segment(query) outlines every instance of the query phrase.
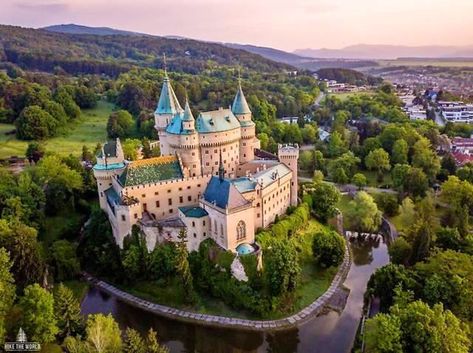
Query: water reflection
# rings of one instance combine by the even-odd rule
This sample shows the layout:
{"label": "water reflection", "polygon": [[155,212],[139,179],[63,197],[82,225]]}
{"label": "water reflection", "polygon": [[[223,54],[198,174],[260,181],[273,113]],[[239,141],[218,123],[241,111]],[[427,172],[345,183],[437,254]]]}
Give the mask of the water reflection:
{"label": "water reflection", "polygon": [[328,353],[339,353],[350,352],[360,318],[363,304],[363,295],[370,276],[376,268],[380,267],[388,262],[387,248],[382,238],[363,241],[354,241],[350,244],[353,256],[353,264],[344,285],[351,290],[345,308],[342,313],[331,311],[290,330],[262,333],[228,329],[210,328],[192,324],[187,324],[159,317],[135,308],[95,289],[91,288],[82,305],[83,314],[96,313],[112,313],[122,327],[132,327],[141,332],[146,332],[151,326],[157,331],[161,342],[167,345],[172,353],[189,353],[193,352],[206,353],[290,353],[295,352]]}

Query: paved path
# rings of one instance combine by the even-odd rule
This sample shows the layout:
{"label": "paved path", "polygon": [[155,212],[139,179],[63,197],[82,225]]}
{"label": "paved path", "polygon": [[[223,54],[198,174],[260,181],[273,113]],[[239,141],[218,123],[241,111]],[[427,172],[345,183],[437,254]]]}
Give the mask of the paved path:
{"label": "paved path", "polygon": [[[371,192],[386,193],[393,194],[397,194],[398,192],[392,189],[386,189],[374,187],[370,187],[368,186],[363,188],[364,191]],[[346,189],[349,189],[358,190],[357,186],[353,184],[339,184],[328,181],[324,181],[328,183],[335,185],[336,187],[342,191],[346,191]],[[298,180],[301,182],[312,182],[313,180],[312,178],[306,177],[300,177],[299,175]]]}
{"label": "paved path", "polygon": [[278,320],[250,320],[211,315],[181,310],[150,302],[134,296],[88,274],[84,274],[85,280],[104,292],[113,295],[118,299],[127,303],[133,306],[158,315],[177,320],[210,326],[244,329],[254,331],[267,331],[285,329],[289,328],[316,316],[320,313],[329,302],[332,297],[340,291],[350,268],[351,262],[348,241],[346,241],[345,255],[343,262],[340,267],[330,286],[326,292],[311,304],[294,315]]}

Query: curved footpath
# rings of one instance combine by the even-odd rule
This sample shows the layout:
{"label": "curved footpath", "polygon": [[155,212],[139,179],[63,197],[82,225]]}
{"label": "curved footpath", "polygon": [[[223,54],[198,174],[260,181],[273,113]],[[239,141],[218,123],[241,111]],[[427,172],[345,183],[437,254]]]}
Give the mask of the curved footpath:
{"label": "curved footpath", "polygon": [[85,280],[101,290],[116,297],[123,302],[151,313],[171,319],[194,323],[209,326],[244,329],[254,331],[262,331],[286,329],[301,323],[320,314],[321,312],[335,294],[342,289],[343,283],[349,271],[351,262],[348,241],[346,239],[344,259],[339,269],[330,286],[326,292],[308,306],[292,316],[276,320],[250,320],[213,315],[203,314],[182,310],[158,304],[139,298],[117,288],[88,274],[84,274]]}

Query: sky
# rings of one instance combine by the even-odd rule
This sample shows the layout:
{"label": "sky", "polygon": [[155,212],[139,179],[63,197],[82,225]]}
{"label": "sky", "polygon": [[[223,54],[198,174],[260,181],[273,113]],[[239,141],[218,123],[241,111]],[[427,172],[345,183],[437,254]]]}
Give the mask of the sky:
{"label": "sky", "polygon": [[73,23],[94,26],[104,26],[158,35],[176,35],[205,40],[267,46],[290,51],[303,48],[339,48],[356,44],[429,45],[473,45],[473,0],[245,0],[0,0],[0,23],[35,28],[56,24]]}

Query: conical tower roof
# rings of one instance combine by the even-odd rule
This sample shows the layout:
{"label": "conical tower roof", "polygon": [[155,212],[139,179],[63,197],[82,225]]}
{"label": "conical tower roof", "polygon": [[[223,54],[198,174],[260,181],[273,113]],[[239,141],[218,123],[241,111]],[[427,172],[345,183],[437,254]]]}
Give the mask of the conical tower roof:
{"label": "conical tower roof", "polygon": [[186,99],[186,101],[183,116],[182,120],[185,121],[195,121],[194,117],[193,116],[192,112],[190,108],[188,99]]}
{"label": "conical tower roof", "polygon": [[160,96],[157,107],[155,113],[160,114],[174,114],[179,113],[183,111],[182,107],[181,107],[168,78],[166,73],[164,80]]}
{"label": "conical tower roof", "polygon": [[232,112],[236,115],[247,114],[251,113],[250,109],[247,102],[241,87],[241,85],[239,82],[239,86],[231,108]]}

